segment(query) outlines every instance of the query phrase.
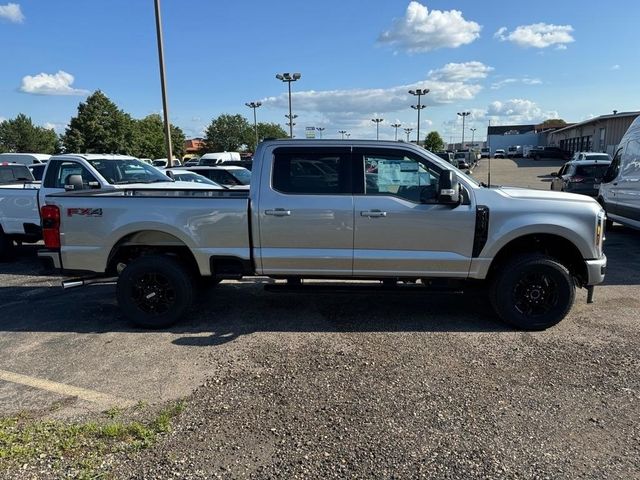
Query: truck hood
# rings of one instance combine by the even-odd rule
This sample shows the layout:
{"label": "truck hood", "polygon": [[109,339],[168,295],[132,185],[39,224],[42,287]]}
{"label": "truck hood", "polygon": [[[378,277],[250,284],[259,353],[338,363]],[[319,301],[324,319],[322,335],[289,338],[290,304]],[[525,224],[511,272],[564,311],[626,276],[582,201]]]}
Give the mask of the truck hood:
{"label": "truck hood", "polygon": [[596,200],[588,196],[563,192],[544,190],[539,190],[514,187],[499,187],[496,189],[505,195],[512,198],[531,200],[542,200],[565,201],[570,201],[575,202],[597,204]]}

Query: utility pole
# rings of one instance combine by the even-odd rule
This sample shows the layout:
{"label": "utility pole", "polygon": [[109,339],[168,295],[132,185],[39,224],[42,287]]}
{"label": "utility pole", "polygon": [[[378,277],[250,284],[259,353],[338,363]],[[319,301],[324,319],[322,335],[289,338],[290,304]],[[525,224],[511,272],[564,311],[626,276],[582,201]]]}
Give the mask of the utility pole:
{"label": "utility pole", "polygon": [[389,125],[395,129],[395,141],[399,140],[398,139],[397,137],[398,135],[398,128],[402,126],[401,125],[400,123],[395,123],[393,124]]}
{"label": "utility pole", "polygon": [[421,104],[421,96],[429,93],[430,89],[417,89],[415,90],[410,90],[408,93],[418,97],[418,101],[417,105],[411,105],[411,108],[417,110],[417,145],[420,145],[420,114],[421,110],[427,106]]}
{"label": "utility pole", "polygon": [[374,118],[370,120],[376,124],[376,140],[379,140],[379,124],[385,120],[381,118]]}
{"label": "utility pole", "polygon": [[161,87],[163,108],[164,124],[165,146],[168,159],[166,168],[172,168],[173,157],[171,137],[171,130],[169,120],[169,112],[166,88],[166,80],[164,58],[163,40],[162,29],[161,15],[160,0],[154,0],[157,41]]}
{"label": "utility pole", "polygon": [[255,138],[255,146],[254,153],[257,149],[258,143],[259,141],[257,125],[257,121],[256,110],[258,108],[262,105],[261,102],[257,101],[258,102],[253,102],[245,103],[246,106],[253,109],[254,122]]}

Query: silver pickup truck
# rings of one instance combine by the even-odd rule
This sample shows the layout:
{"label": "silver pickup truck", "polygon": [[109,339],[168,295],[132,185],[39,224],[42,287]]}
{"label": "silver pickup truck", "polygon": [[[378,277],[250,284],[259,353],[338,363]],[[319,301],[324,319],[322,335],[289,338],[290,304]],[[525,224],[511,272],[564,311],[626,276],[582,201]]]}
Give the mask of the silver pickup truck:
{"label": "silver pickup truck", "polygon": [[606,264],[603,248],[605,213],[592,198],[566,193],[482,185],[425,149],[399,142],[311,140],[274,140],[261,143],[255,155],[250,192],[176,189],[69,192],[47,196],[42,212],[44,237],[48,250],[40,253],[58,268],[92,272],[93,278],[65,283],[70,287],[90,282],[117,281],[117,299],[124,314],[138,325],[160,328],[174,323],[189,307],[194,297],[194,281],[209,277],[213,281],[259,275],[288,280],[292,287],[307,279],[379,280],[383,285],[450,283],[487,286],[493,307],[501,319],[522,329],[544,329],[561,321],[572,307],[576,286],[590,289],[603,280]]}

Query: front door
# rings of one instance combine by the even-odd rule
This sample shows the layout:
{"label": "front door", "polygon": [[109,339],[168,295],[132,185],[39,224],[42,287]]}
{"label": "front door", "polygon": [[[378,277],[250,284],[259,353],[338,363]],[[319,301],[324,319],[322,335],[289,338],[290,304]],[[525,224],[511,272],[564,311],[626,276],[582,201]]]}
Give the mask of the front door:
{"label": "front door", "polygon": [[348,276],[352,275],[353,247],[353,207],[350,148],[331,148],[297,149],[293,147],[278,147],[273,151],[271,168],[263,164],[259,205],[260,246],[258,256],[263,274],[276,275],[291,275]]}
{"label": "front door", "polygon": [[455,206],[436,204],[436,193],[441,167],[407,150],[390,148],[386,149],[358,149],[353,152],[354,164],[364,170],[365,181],[364,192],[354,195],[355,221],[354,250],[354,276],[452,277],[467,278],[470,266],[474,238],[475,218],[475,207],[471,192],[466,191],[464,204]]}

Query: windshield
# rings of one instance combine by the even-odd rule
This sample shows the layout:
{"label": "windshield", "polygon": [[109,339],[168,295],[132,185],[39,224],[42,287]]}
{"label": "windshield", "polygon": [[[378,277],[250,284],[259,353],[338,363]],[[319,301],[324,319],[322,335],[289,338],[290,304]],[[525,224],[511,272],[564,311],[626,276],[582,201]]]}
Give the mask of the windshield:
{"label": "windshield", "polygon": [[173,172],[174,180],[178,181],[182,181],[191,182],[209,185],[219,188],[224,188],[217,183],[203,176],[196,173],[190,172]]}
{"label": "windshield", "polygon": [[249,170],[245,169],[232,169],[234,170],[229,170],[229,174],[230,173],[244,185],[249,185],[251,180],[251,173]]}
{"label": "windshield", "polygon": [[578,176],[592,178],[600,178],[604,176],[604,174],[608,168],[609,164],[599,164],[597,165],[582,165],[577,167],[575,176]]}
{"label": "windshield", "polygon": [[116,185],[120,184],[143,183],[172,182],[170,178],[160,172],[155,168],[147,164],[136,159],[97,159],[88,161],[105,179],[108,183]]}

